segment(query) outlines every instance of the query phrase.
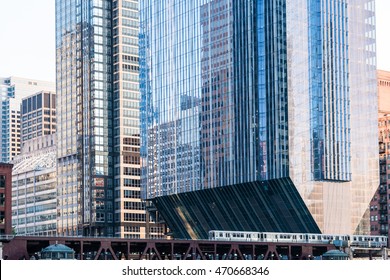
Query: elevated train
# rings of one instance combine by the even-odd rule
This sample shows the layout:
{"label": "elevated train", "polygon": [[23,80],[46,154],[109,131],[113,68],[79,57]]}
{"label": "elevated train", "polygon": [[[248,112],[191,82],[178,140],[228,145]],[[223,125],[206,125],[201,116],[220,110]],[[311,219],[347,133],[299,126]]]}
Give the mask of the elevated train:
{"label": "elevated train", "polygon": [[376,248],[387,247],[388,238],[385,236],[357,235],[345,235],[302,233],[292,233],[270,232],[247,232],[233,231],[211,230],[209,233],[209,240],[226,241],[258,242],[291,243],[301,243],[324,244],[333,244],[337,246],[351,246],[369,248]]}

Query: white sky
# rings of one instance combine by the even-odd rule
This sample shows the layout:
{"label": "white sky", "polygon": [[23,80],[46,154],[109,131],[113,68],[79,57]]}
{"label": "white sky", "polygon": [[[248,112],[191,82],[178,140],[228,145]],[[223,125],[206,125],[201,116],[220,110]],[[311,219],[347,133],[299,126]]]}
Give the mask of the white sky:
{"label": "white sky", "polygon": [[[0,0],[0,77],[17,76],[28,78],[55,81],[55,0]],[[376,0],[377,14],[377,61],[378,69],[386,70],[390,71],[390,39],[388,28],[390,28],[390,0]]]}
{"label": "white sky", "polygon": [[55,82],[55,0],[0,0],[0,77],[14,76],[51,81]]}

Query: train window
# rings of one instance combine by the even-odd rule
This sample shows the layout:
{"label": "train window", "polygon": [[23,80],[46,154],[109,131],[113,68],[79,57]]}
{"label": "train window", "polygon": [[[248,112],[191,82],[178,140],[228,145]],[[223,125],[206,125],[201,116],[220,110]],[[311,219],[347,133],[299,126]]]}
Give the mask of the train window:
{"label": "train window", "polygon": [[223,237],[223,233],[220,233],[219,236],[222,237]]}

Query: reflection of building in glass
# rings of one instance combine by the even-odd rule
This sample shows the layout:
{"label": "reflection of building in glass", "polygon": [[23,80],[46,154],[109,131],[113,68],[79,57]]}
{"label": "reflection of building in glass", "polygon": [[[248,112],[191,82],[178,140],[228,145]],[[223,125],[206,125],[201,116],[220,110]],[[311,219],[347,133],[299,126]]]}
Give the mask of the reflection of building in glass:
{"label": "reflection of building in glass", "polygon": [[56,6],[57,123],[58,191],[59,198],[58,215],[58,234],[63,235],[116,236],[132,238],[162,237],[163,229],[151,220],[145,210],[145,204],[140,197],[140,163],[139,94],[139,79],[138,30],[139,26],[138,1],[107,0],[97,1],[67,1],[57,0]]}
{"label": "reflection of building in glass", "polygon": [[25,141],[20,155],[16,156],[13,162],[14,164],[12,180],[12,224],[16,233],[22,235],[39,235],[52,236],[56,235],[57,207],[56,172],[56,157],[55,134],[37,137],[33,139]]}
{"label": "reflection of building in glass", "polygon": [[[177,237],[206,238],[209,229],[343,233],[369,233],[367,205],[377,185],[376,128],[373,121],[376,117],[375,74],[375,15],[373,1],[361,0],[352,2],[328,0],[320,1],[259,1],[205,0],[165,2],[149,0],[141,3],[140,67],[141,87],[141,138],[142,180],[144,195],[153,202]],[[187,159],[190,150],[192,157]]]}
{"label": "reflection of building in glass", "polygon": [[370,214],[371,234],[376,235],[385,235],[390,237],[390,223],[389,219],[390,199],[389,177],[390,171],[389,165],[390,155],[390,72],[379,70],[377,79],[378,89],[378,101],[379,113],[378,117],[379,149],[379,162],[380,182],[379,186],[372,199],[370,205]]}
{"label": "reflection of building in glass", "polygon": [[[202,91],[200,120],[201,132],[200,138],[202,181],[205,188],[227,185],[233,183],[232,176],[227,175],[234,170],[232,159],[228,159],[233,155],[230,149],[230,144],[233,140],[234,133],[235,105],[236,100],[229,97],[229,92],[232,92],[234,85],[229,78],[229,74],[233,71],[232,54],[233,45],[229,34],[233,33],[233,23],[229,15],[230,10],[225,2],[221,1],[211,1],[211,2],[201,6],[200,12],[202,21],[200,23],[202,27],[202,55],[201,59]],[[233,1],[228,1],[231,6]]]}

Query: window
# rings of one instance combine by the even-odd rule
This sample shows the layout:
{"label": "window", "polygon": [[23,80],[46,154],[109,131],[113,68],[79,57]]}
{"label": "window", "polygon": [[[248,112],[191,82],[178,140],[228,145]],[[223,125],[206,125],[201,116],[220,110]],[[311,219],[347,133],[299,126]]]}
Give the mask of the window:
{"label": "window", "polygon": [[140,187],[140,180],[138,179],[126,179],[128,178],[124,179],[124,186],[129,187]]}
{"label": "window", "polygon": [[6,177],[4,175],[0,175],[0,188],[5,188],[5,183]]}
{"label": "window", "polygon": [[126,167],[124,169],[124,173],[122,174],[126,175],[135,176],[139,176],[141,175],[140,173],[140,169],[138,168]]}
{"label": "window", "polygon": [[124,198],[140,198],[140,191],[132,190],[124,190]]}
{"label": "window", "polygon": [[129,210],[145,210],[145,204],[141,202],[133,202],[125,201],[124,204],[124,209]]}
{"label": "window", "polygon": [[133,213],[124,213],[124,221],[145,221],[146,219],[146,218],[145,214]]}
{"label": "window", "polygon": [[140,227],[138,226],[125,226],[124,229],[124,231],[129,232],[140,232]]}
{"label": "window", "polygon": [[123,162],[126,164],[140,164],[140,155],[134,154],[130,154],[128,155],[124,155],[123,158]]}

